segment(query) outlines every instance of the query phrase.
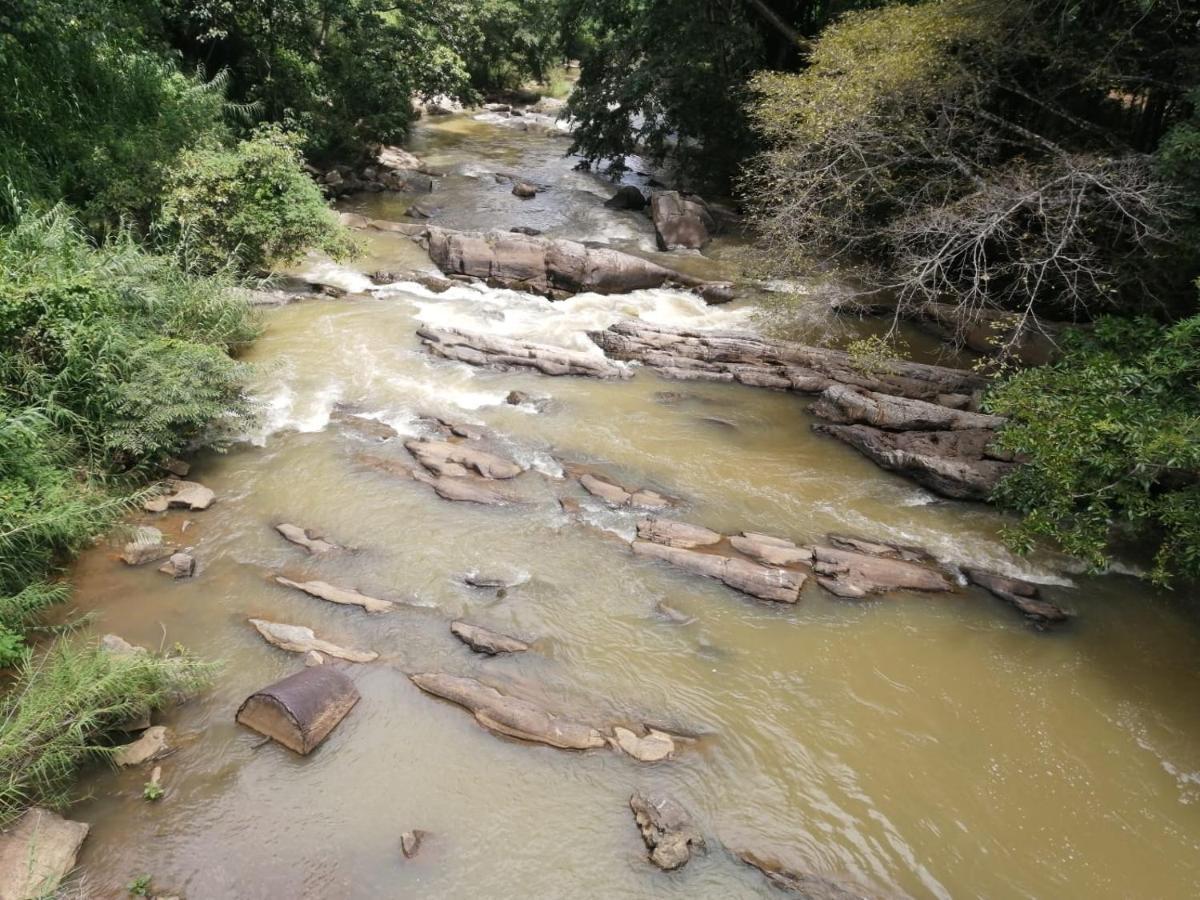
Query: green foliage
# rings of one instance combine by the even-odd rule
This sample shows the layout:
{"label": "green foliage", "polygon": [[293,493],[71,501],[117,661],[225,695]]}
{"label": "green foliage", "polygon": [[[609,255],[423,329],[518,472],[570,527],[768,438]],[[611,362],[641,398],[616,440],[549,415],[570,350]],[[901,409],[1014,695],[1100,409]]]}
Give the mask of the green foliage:
{"label": "green foliage", "polygon": [[[50,206],[64,199],[76,207],[88,228],[99,230],[115,226],[121,219],[145,227],[156,209],[165,171],[180,150],[202,138],[224,134],[221,87],[182,75],[146,38],[140,3],[135,0],[14,0],[0,9],[0,148],[0,169],[18,193]],[[0,205],[0,221],[13,216],[16,210]]]}
{"label": "green foliage", "polygon": [[106,758],[113,750],[104,738],[120,725],[202,687],[210,679],[213,668],[190,657],[166,657],[146,652],[120,653],[106,652],[95,645],[58,641],[45,652],[23,664],[10,691],[0,703],[0,826],[6,825],[33,803],[59,808],[68,801],[71,779],[78,767],[89,760]]}
{"label": "green foliage", "polygon": [[133,896],[145,897],[149,897],[151,890],[152,876],[148,874],[144,874],[132,880],[127,887],[128,893]]}
{"label": "green foliage", "polygon": [[1064,357],[1054,365],[1017,372],[988,395],[989,410],[1010,417],[999,438],[1003,446],[1028,460],[1001,483],[995,499],[1025,517],[1011,537],[1016,547],[1027,550],[1037,538],[1048,537],[1097,568],[1108,562],[1114,526],[1127,538],[1151,542],[1156,548],[1153,577],[1162,584],[1175,577],[1200,576],[1200,316],[1195,316],[1166,327],[1147,319],[1102,318],[1091,331],[1071,334]]}
{"label": "green foliage", "polygon": [[160,800],[164,796],[165,792],[161,785],[156,782],[146,782],[143,786],[143,798],[148,801],[152,802]]}
{"label": "green foliage", "polygon": [[163,210],[163,224],[177,234],[191,263],[210,273],[230,268],[245,272],[265,271],[275,264],[296,262],[307,249],[321,249],[335,256],[346,256],[353,248],[348,231],[340,225],[313,181],[302,170],[297,138],[274,127],[266,127],[232,148],[208,147],[185,151],[169,174]]}
{"label": "green foliage", "polygon": [[479,0],[470,4],[463,22],[465,40],[462,53],[472,86],[481,91],[499,88],[518,88],[528,79],[544,80],[555,64],[562,60],[564,23],[560,19],[563,5],[562,0]]}

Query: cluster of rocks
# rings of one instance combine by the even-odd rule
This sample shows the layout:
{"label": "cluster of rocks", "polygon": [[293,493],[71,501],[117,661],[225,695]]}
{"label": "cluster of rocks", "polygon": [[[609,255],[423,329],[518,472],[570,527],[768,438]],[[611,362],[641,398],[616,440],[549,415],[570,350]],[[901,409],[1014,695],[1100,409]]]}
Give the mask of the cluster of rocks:
{"label": "cluster of rocks", "polygon": [[877,366],[865,366],[843,351],[769,339],[751,333],[679,329],[629,320],[588,335],[610,358],[642,362],[667,377],[685,380],[731,382],[821,396],[810,411],[826,420],[814,429],[851,445],[882,467],[909,476],[932,491],[957,499],[985,500],[1017,461],[997,444],[995,431],[1005,420],[977,412],[985,380],[977,373],[954,368],[894,360]]}
{"label": "cluster of rocks", "polygon": [[563,470],[568,477],[575,479],[586,492],[615,508],[631,508],[649,510],[660,510],[679,505],[679,501],[651,488],[623,485],[607,475],[592,467],[570,462],[561,462]]}
{"label": "cluster of rocks", "polygon": [[[162,530],[154,526],[144,524],[135,527],[128,541],[124,545],[119,558],[128,566],[137,567],[164,560],[158,571],[175,579],[191,578],[196,572],[196,560],[190,548],[182,548],[167,540]],[[173,459],[167,468],[174,473],[158,487],[157,492],[143,502],[144,511],[155,513],[163,513],[171,509],[183,509],[191,511],[207,510],[215,500],[215,492],[197,482],[184,480],[178,476],[188,474],[188,463]]]}
{"label": "cluster of rocks", "polygon": [[434,190],[436,177],[418,157],[400,148],[388,146],[380,149],[375,159],[356,167],[340,164],[323,172],[310,168],[311,173],[328,195],[336,197],[359,192],[398,192],[428,194]]}

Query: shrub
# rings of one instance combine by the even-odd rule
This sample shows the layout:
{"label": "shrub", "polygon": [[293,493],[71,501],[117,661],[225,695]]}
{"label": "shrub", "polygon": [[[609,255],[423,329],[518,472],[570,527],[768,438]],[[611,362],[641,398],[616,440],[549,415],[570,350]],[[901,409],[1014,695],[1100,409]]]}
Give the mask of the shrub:
{"label": "shrub", "polygon": [[207,272],[219,271],[230,267],[245,272],[264,271],[273,265],[296,262],[307,249],[319,249],[340,257],[352,251],[349,235],[326,205],[318,188],[302,169],[297,137],[273,127],[259,130],[254,137],[229,149],[214,146],[184,152],[169,175],[163,211],[164,223],[179,235],[189,259]]}
{"label": "shrub", "polygon": [[1127,537],[1155,545],[1154,579],[1162,584],[1177,576],[1200,576],[1200,316],[1195,316],[1166,327],[1147,319],[1102,318],[1091,331],[1071,333],[1064,356],[1057,364],[1016,373],[988,395],[989,410],[1010,417],[1000,436],[1001,444],[1028,460],[1000,484],[995,499],[1024,516],[1022,524],[1009,535],[1018,549],[1028,549],[1039,536],[1053,539],[1097,568],[1108,562],[1114,525]]}

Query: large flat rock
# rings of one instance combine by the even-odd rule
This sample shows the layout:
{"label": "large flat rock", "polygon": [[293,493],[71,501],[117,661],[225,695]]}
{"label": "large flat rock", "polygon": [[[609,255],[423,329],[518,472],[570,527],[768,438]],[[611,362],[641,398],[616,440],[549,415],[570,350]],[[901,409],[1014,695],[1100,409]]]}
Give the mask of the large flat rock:
{"label": "large flat rock", "polygon": [[62,880],[74,869],[79,848],[89,831],[89,824],[68,820],[39,806],[28,810],[12,825],[0,835],[0,900],[28,900],[52,896]]}

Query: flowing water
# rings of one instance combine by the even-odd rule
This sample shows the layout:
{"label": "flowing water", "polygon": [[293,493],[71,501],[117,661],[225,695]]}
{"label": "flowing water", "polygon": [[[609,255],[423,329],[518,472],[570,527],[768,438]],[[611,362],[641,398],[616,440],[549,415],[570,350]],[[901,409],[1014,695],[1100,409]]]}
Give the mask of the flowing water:
{"label": "flowing water", "polygon": [[[97,628],[152,647],[178,643],[225,663],[211,691],[161,717],[178,733],[179,750],[163,762],[166,798],[154,804],[141,798],[146,771],[92,772],[73,816],[93,824],[80,861],[92,896],[122,896],[130,879],[147,872],[160,892],[203,898],[351,898],[770,897],[775,889],[727,851],[751,849],[805,871],[857,880],[881,895],[927,897],[1195,897],[1200,890],[1200,629],[1183,602],[1128,576],[1066,576],[1061,558],[1011,558],[998,535],[1005,519],[986,506],[942,501],[811,431],[806,399],[734,385],[678,385],[641,370],[631,381],[609,382],[484,371],[428,357],[413,335],[419,323],[457,326],[588,349],[583,332],[629,316],[700,327],[749,327],[751,305],[713,308],[671,290],[552,303],[512,292],[459,286],[441,296],[402,282],[361,297],[303,302],[266,312],[266,333],[251,351],[265,412],[261,426],[228,454],[201,456],[192,473],[220,497],[205,513],[172,512],[156,523],[198,555],[198,577],[180,582],[117,562],[113,546],[87,553],[76,566],[77,604],[97,614]],[[803,541],[833,530],[924,545],[945,558],[1032,576],[1079,618],[1061,633],[1034,633],[1009,609],[976,591],[855,603],[836,600],[811,584],[796,607],[766,604],[627,552],[635,515],[606,509],[560,477],[559,460],[596,463],[629,484],[651,485],[687,501],[680,518],[728,531],[759,530]],[[436,191],[437,221],[454,226],[529,226],[654,254],[647,218],[600,207],[611,187],[562,158],[562,138],[456,116],[421,127],[414,148],[450,173]],[[245,621],[249,615],[309,626],[327,640],[380,652],[378,662],[346,667],[363,699],[317,751],[303,759],[234,723],[236,707],[252,691],[301,667],[300,658],[266,645]],[[426,413],[486,426],[496,447],[527,465],[524,506],[494,509],[444,502],[423,486],[363,465],[359,453],[405,457],[398,440],[379,444],[329,417],[339,403],[418,435]],[[415,670],[471,674],[590,722],[650,722],[702,737],[671,761],[647,765],[608,751],[573,753],[501,739],[481,729],[464,710],[420,693],[404,675]],[[671,875],[651,867],[626,803],[637,788],[668,791],[689,809],[708,838],[709,852]],[[372,268],[403,268],[422,258],[403,238],[379,234],[353,269],[314,261],[310,272],[360,292]],[[292,592],[268,580],[275,571],[353,587],[407,604],[377,617]],[[448,634],[455,616],[534,641],[531,653],[481,659]],[[310,559],[271,529],[280,520],[315,528],[357,551]],[[695,270],[736,275],[740,246],[730,238],[688,262]],[[501,595],[462,583],[470,571],[518,573],[524,582]],[[515,171],[550,188],[523,202],[486,172]],[[396,219],[408,201],[374,195],[349,207]],[[431,833],[416,860],[401,857],[399,834],[418,827]],[[550,398],[538,414],[503,402],[512,389]],[[561,511],[558,496],[583,500],[584,524]],[[686,624],[661,616],[662,602],[692,617]]]}

